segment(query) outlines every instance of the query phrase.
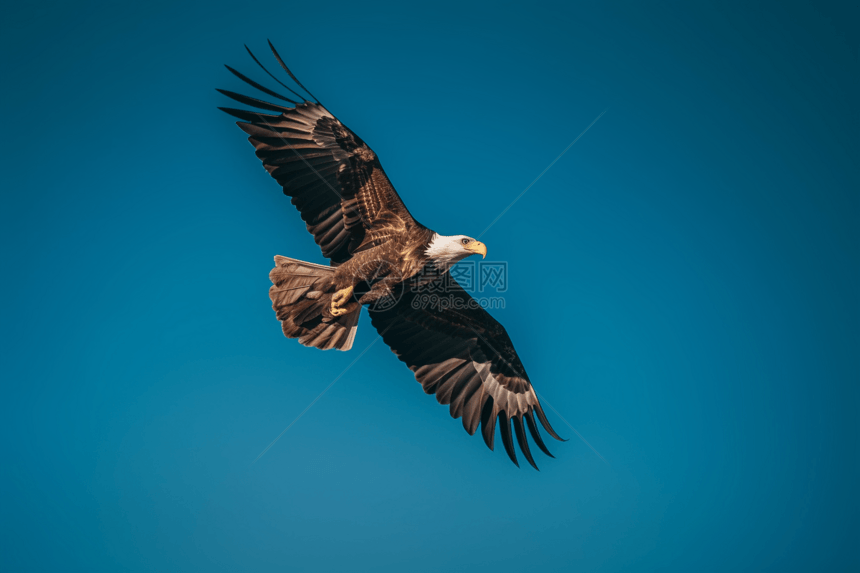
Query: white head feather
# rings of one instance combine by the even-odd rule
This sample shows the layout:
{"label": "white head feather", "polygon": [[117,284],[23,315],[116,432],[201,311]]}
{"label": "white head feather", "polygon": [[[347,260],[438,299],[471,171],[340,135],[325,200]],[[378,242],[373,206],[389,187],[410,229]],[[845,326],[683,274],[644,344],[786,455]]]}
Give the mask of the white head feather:
{"label": "white head feather", "polygon": [[470,237],[463,235],[445,236],[435,233],[432,238],[425,253],[429,258],[433,259],[437,266],[441,268],[448,268],[463,259],[471,255],[481,253],[475,250],[476,245],[481,245],[484,249],[484,255],[486,252],[486,247],[481,243]]}

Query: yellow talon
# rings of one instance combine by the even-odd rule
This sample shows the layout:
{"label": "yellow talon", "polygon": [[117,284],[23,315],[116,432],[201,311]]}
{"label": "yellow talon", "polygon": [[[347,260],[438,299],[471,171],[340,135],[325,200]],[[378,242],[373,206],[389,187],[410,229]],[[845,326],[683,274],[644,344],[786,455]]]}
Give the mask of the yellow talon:
{"label": "yellow talon", "polygon": [[353,287],[351,286],[344,289],[339,290],[332,296],[330,312],[333,316],[338,317],[351,312],[358,306],[358,303],[354,301],[345,304],[353,294]]}

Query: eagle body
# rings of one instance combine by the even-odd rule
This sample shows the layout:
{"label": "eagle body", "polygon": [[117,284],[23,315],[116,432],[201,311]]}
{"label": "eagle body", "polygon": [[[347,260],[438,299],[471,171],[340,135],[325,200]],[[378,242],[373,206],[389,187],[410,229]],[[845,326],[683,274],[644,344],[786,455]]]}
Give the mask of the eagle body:
{"label": "eagle body", "polygon": [[[530,464],[536,468],[526,432],[544,453],[551,456],[542,439],[537,422],[555,439],[562,440],[551,427],[506,330],[448,274],[452,266],[467,256],[487,253],[485,244],[465,235],[445,236],[426,228],[413,217],[387,177],[375,152],[333,115],[297,80],[270,43],[275,59],[294,82],[315,101],[310,101],[276,78],[248,51],[258,65],[297,99],[291,99],[260,84],[228,66],[234,75],[266,94],[293,106],[261,100],[225,90],[219,92],[256,110],[219,108],[240,120],[237,124],[247,135],[264,167],[290,198],[330,265],[322,265],[276,255],[269,296],[284,334],[311,348],[349,350],[353,344],[362,305],[368,309],[372,326],[400,360],[406,364],[427,394],[433,394],[472,435],[480,429],[486,445],[493,450],[496,424],[508,456],[518,465],[514,440]],[[426,305],[420,295],[425,287],[450,298],[445,306]]]}
{"label": "eagle body", "polygon": [[[426,253],[434,233],[428,229],[416,226],[405,226],[400,230],[396,230],[381,244],[356,251],[351,258],[337,267],[335,272],[336,282],[339,289],[354,286],[362,280],[369,281],[371,290],[368,295],[384,292],[387,285],[393,285],[395,280],[399,282],[411,279],[423,273],[431,259]],[[370,301],[366,299],[362,304]]]}

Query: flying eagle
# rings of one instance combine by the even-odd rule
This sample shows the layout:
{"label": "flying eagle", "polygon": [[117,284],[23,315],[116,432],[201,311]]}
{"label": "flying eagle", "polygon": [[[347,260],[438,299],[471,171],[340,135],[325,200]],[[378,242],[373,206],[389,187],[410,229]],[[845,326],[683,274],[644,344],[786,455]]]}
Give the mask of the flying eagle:
{"label": "flying eagle", "polygon": [[[536,469],[526,434],[526,427],[540,450],[552,457],[541,437],[535,416],[554,439],[562,440],[551,427],[506,330],[447,273],[452,266],[468,256],[487,253],[485,244],[466,235],[443,236],[422,225],[412,216],[387,177],[375,152],[333,115],[297,80],[269,41],[275,60],[311,101],[279,80],[246,48],[255,62],[297,100],[271,90],[226,65],[229,71],[258,90],[291,106],[271,103],[225,90],[217,90],[234,101],[275,114],[222,107],[218,108],[241,120],[236,124],[246,133],[264,167],[292,200],[330,267],[276,255],[269,294],[285,336],[319,349],[349,350],[352,346],[362,305],[368,305],[371,323],[398,358],[408,366],[427,394],[435,394],[439,404],[449,405],[452,418],[461,418],[465,430],[472,436],[480,427],[485,444],[493,450],[496,421],[507,455],[518,466],[514,437],[527,460]],[[448,304],[427,305],[421,291],[444,292]]]}

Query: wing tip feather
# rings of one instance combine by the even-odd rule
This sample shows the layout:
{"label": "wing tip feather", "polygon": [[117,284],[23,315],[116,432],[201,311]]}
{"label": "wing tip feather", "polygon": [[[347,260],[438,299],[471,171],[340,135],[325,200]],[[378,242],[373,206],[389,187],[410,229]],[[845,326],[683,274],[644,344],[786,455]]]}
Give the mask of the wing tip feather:
{"label": "wing tip feather", "polygon": [[559,441],[564,442],[569,440],[560,437],[555,431],[550,424],[539,402],[535,405],[534,410],[537,416],[545,430],[555,439]]}
{"label": "wing tip feather", "polygon": [[543,453],[552,458],[555,457],[549,450],[543,441],[538,428],[535,423],[532,410],[531,409],[524,414],[524,416],[530,433],[533,439]]}
{"label": "wing tip feather", "polygon": [[[267,38],[268,44],[275,58],[281,66],[299,87],[301,87],[317,104],[322,105],[318,98],[317,98],[302,84],[288,67],[280,56],[270,39]],[[310,102],[306,98],[304,102]]]}
{"label": "wing tip feather", "polygon": [[500,433],[505,450],[508,456],[511,460],[518,468],[520,467],[518,462],[511,432],[511,423],[510,419],[505,411],[501,410],[498,415]]}
{"label": "wing tip feather", "polygon": [[540,471],[535,462],[529,448],[528,439],[524,431],[522,419],[522,414],[520,414],[511,418],[516,436],[518,442],[521,450],[529,463],[535,470]]}

